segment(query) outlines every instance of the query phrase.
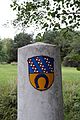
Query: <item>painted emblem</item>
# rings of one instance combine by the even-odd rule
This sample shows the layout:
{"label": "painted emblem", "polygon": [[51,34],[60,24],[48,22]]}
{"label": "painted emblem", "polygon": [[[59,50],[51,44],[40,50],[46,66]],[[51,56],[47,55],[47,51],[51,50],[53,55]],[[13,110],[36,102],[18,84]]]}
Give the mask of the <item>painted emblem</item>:
{"label": "painted emblem", "polygon": [[42,91],[46,90],[51,87],[52,83],[53,85],[54,77],[54,59],[47,56],[35,56],[33,57],[28,59],[28,63],[29,75],[29,79],[32,86],[36,89]]}

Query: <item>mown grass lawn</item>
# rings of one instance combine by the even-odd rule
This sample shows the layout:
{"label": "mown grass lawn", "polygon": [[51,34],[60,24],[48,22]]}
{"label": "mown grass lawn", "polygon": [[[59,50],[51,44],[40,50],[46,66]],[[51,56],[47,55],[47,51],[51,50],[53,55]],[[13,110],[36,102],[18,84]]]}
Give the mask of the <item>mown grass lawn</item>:
{"label": "mown grass lawn", "polygon": [[[16,82],[17,78],[17,66],[16,65],[6,64],[4,65],[0,64],[0,86],[3,86],[1,85],[5,86],[10,83]],[[63,83],[64,83],[68,82],[66,83],[73,82],[79,82],[80,80],[80,71],[77,71],[76,68],[66,67],[62,67],[62,77]]]}
{"label": "mown grass lawn", "polygon": [[63,81],[69,81],[67,82],[73,81],[71,82],[76,81],[80,81],[80,71],[76,70],[76,68],[70,67],[62,67],[62,77]]}
{"label": "mown grass lawn", "polygon": [[[63,90],[64,106],[64,117],[65,119],[63,120],[80,120],[80,71],[77,71],[76,68],[66,67],[62,67],[62,76]],[[9,93],[11,89],[12,91],[12,87],[14,89],[16,85],[17,81],[16,83],[17,77],[17,66],[15,65],[6,64],[4,65],[0,64],[0,92],[0,96],[1,100],[3,95],[2,96],[1,94],[4,94],[6,95],[7,97],[8,94],[7,95],[6,94],[6,92],[8,93],[9,90]],[[11,116],[9,114],[15,114],[14,115],[15,117],[16,113],[15,111],[15,113],[13,112],[11,113],[11,109],[13,108],[11,108],[9,113],[8,114],[9,118],[8,119],[8,116],[6,120],[12,120],[16,120],[14,116],[14,119],[9,117]],[[11,92],[11,96],[10,98],[13,99],[13,96]],[[3,106],[2,108],[4,112],[4,106],[5,105],[2,105]],[[8,110],[7,109],[10,107],[6,108],[6,112]],[[4,114],[6,113],[5,111],[2,117],[3,118]],[[16,111],[16,106],[15,109]],[[3,114],[2,110],[1,111]],[[4,120],[6,119],[2,119],[3,120]],[[3,97],[4,98],[5,96]]]}
{"label": "mown grass lawn", "polygon": [[1,87],[6,86],[10,84],[15,84],[16,83],[17,75],[17,66],[15,65],[6,64],[4,65],[0,64],[0,86],[3,86]]}

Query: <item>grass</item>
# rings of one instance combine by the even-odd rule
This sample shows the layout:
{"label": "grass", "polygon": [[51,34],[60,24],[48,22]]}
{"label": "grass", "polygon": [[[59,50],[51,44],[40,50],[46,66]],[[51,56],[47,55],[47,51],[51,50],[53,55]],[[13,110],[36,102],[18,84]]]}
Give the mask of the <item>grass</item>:
{"label": "grass", "polygon": [[[5,86],[10,83],[16,83],[17,77],[17,66],[15,65],[6,64],[4,65],[0,64],[0,86]],[[77,71],[76,68],[66,67],[62,67],[62,77],[63,83],[66,82],[77,82],[78,81],[79,83],[80,79],[80,71]]]}
{"label": "grass", "polygon": [[63,90],[64,104],[64,114],[65,120],[80,120],[80,71],[77,71],[76,68],[64,67],[62,68],[62,72],[63,86]]}
{"label": "grass", "polygon": [[15,65],[6,64],[4,65],[0,64],[0,120],[16,120],[17,118],[17,97],[16,86],[17,72],[17,66]]}
{"label": "grass", "polygon": [[[16,92],[15,93],[14,89],[16,85],[17,73],[17,67],[16,65],[12,65],[8,64],[2,65],[0,63],[0,94],[1,92],[0,97],[1,101],[0,108],[1,106],[0,111],[0,117],[2,114],[2,120],[16,120]],[[63,120],[80,120],[80,71],[77,71],[76,68],[64,67],[62,67],[62,73],[63,89],[64,105],[64,117],[65,119]],[[7,109],[9,110],[7,113]],[[11,105],[10,103],[11,100]],[[15,102],[15,106],[14,104]],[[4,111],[6,112],[3,112]]]}
{"label": "grass", "polygon": [[70,67],[62,67],[62,77],[63,81],[69,81],[67,82],[73,81],[71,82],[75,81],[79,81],[80,79],[80,71],[76,70],[76,68]]}
{"label": "grass", "polygon": [[4,65],[0,64],[0,86],[4,87],[5,86],[6,87],[8,85],[15,84],[16,83],[17,75],[17,66],[15,65],[6,64]]}

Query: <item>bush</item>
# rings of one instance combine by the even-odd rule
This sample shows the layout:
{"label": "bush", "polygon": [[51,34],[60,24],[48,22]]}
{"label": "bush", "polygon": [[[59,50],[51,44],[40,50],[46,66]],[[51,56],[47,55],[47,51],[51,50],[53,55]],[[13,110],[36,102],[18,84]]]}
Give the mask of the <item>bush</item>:
{"label": "bush", "polygon": [[[63,86],[63,90],[64,92],[63,91],[64,99],[64,120],[80,120],[80,90],[79,92],[80,85],[79,83],[74,81],[74,83],[72,82],[65,82]],[[0,95],[0,119],[3,120],[17,120],[17,94],[16,90],[17,89],[13,90],[7,93],[7,94],[5,93],[4,95]]]}
{"label": "bush", "polygon": [[77,70],[80,71],[80,67],[77,67]]}
{"label": "bush", "polygon": [[17,94],[16,90],[12,90],[12,91],[7,92],[9,93],[5,93],[1,95],[0,96],[0,119],[3,120],[16,120],[17,118]]}
{"label": "bush", "polygon": [[79,82],[74,82],[76,81],[73,82],[71,81],[69,82],[64,83],[64,87],[63,85],[64,89],[64,93],[63,91],[64,97],[64,117],[65,119],[63,120],[80,120],[80,88],[79,90],[80,86]]}
{"label": "bush", "polygon": [[78,54],[72,54],[74,55],[69,55],[64,58],[63,64],[64,66],[75,67],[80,67],[80,55]]}
{"label": "bush", "polygon": [[11,65],[17,65],[17,62],[11,62]]}

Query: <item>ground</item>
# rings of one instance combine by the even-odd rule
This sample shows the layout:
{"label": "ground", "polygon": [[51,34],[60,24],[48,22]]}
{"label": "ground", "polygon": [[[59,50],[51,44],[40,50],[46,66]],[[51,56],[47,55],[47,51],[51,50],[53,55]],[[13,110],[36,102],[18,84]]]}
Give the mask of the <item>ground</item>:
{"label": "ground", "polygon": [[[62,80],[63,90],[64,106],[64,117],[65,119],[63,120],[80,120],[80,71],[77,71],[76,68],[66,67],[62,67]],[[13,89],[17,87],[15,87],[17,83],[17,66],[13,64],[14,65],[6,64],[4,65],[0,64],[0,100],[3,101],[3,97],[4,98],[7,93],[7,96],[9,91],[9,93],[13,90],[15,90]],[[0,106],[2,106],[2,108],[0,108],[1,109],[0,112],[2,112],[3,109],[4,111],[3,107],[4,109],[4,105],[1,104],[3,103],[5,102],[3,102],[1,103],[0,102]],[[7,119],[4,119],[2,116],[2,120],[15,120],[15,117],[13,118],[12,119],[7,117]],[[3,113],[0,113],[1,116],[2,114]],[[14,95],[12,95],[11,98],[13,98],[12,96]],[[16,100],[15,97],[14,99]],[[5,111],[4,114],[6,113]],[[15,107],[14,105],[13,107]],[[6,109],[8,109],[7,107]],[[11,109],[10,110],[11,112]],[[9,116],[10,118],[10,115]]]}

